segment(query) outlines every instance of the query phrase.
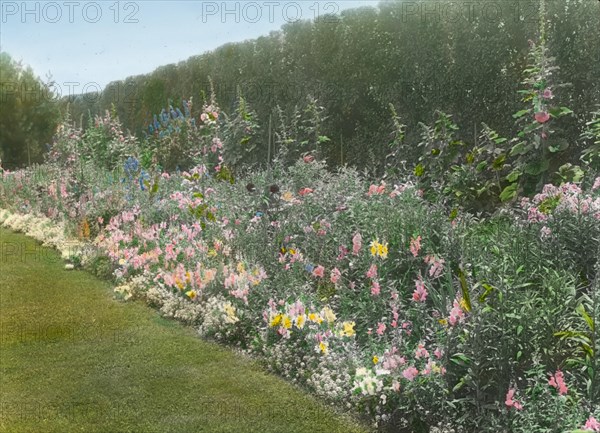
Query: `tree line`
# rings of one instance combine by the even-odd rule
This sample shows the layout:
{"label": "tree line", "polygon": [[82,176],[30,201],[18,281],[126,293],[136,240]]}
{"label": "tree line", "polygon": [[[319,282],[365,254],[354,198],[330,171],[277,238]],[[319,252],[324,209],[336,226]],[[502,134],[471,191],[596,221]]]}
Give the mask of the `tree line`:
{"label": "tree line", "polygon": [[[527,60],[529,42],[539,36],[540,0],[507,2],[381,2],[377,6],[345,10],[338,15],[323,16],[315,20],[290,23],[266,36],[238,43],[230,43],[182,62],[161,67],[149,74],[130,77],[111,83],[99,94],[87,94],[61,100],[63,112],[68,103],[73,119],[80,119],[83,127],[94,116],[114,107],[124,127],[139,135],[147,133],[153,117],[171,100],[173,105],[181,106],[182,97],[199,106],[210,98],[211,81],[219,104],[226,113],[234,113],[239,106],[240,96],[256,116],[255,122],[261,126],[252,162],[265,162],[274,154],[269,148],[274,130],[266,125],[279,123],[284,116],[290,122],[298,112],[316,105],[322,108],[318,134],[329,138],[321,150],[330,165],[346,164],[381,172],[393,138],[394,118],[399,118],[406,127],[406,142],[419,142],[419,124],[434,121],[436,109],[453,115],[453,122],[460,126],[459,139],[476,142],[483,122],[505,137],[519,131],[511,114],[519,110],[521,102],[518,92]],[[564,135],[575,140],[600,98],[600,53],[600,3],[586,0],[547,0],[544,13],[547,29],[547,45],[557,67],[552,81],[569,84],[555,91],[555,96],[576,115],[564,124]],[[21,150],[17,159],[23,162],[24,154]]]}

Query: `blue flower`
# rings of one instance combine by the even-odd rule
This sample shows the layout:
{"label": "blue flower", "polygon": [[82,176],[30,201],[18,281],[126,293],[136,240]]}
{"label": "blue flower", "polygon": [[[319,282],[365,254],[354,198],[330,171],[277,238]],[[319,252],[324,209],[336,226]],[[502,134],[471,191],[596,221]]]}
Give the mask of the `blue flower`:
{"label": "blue flower", "polygon": [[306,264],[305,266],[305,270],[310,273],[312,273],[314,269],[314,265],[310,264]]}
{"label": "blue flower", "polygon": [[139,162],[136,158],[130,157],[125,161],[124,166],[124,170],[127,176],[131,179],[137,172],[139,168]]}
{"label": "blue flower", "polygon": [[262,217],[264,215],[263,212],[259,211],[257,211],[255,215],[258,217]]}

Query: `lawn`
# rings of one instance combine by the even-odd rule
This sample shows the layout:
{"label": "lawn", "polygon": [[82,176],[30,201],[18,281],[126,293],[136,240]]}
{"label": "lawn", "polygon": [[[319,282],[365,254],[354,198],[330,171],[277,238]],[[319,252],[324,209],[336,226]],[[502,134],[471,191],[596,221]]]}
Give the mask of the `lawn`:
{"label": "lawn", "polygon": [[281,379],[264,372],[259,365],[225,348],[198,338],[194,330],[159,317],[156,312],[140,303],[124,303],[113,299],[110,285],[82,271],[67,271],[57,253],[40,247],[33,239],[0,228],[0,431],[5,432],[278,432],[360,432],[367,429],[333,411]]}

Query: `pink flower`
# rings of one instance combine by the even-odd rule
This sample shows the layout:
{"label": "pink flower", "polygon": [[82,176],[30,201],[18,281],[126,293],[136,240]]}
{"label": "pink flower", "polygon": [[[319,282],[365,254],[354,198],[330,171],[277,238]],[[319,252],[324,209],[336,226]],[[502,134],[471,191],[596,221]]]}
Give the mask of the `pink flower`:
{"label": "pink flower", "polygon": [[314,161],[314,157],[311,155],[307,155],[303,157],[303,161],[306,163],[310,163]]}
{"label": "pink flower", "polygon": [[360,250],[362,247],[362,235],[361,237],[360,233],[356,233],[353,238],[352,240],[353,244],[353,253],[354,255],[358,255]]}
{"label": "pink flower", "polygon": [[61,197],[63,198],[67,198],[68,196],[67,187],[65,183],[63,182],[61,182],[60,189]]}
{"label": "pink flower", "polygon": [[427,358],[429,357],[429,353],[428,352],[425,348],[423,344],[419,344],[416,350],[415,351],[415,358],[418,359],[423,358]]}
{"label": "pink flower", "polygon": [[562,371],[558,370],[557,370],[554,375],[550,377],[549,382],[548,380],[549,385],[557,389],[559,394],[559,395],[563,395],[567,393],[568,389],[564,381],[564,375]]}
{"label": "pink flower", "polygon": [[506,395],[505,403],[508,408],[513,407],[517,410],[522,410],[523,407],[521,403],[513,399],[515,393],[515,389],[511,388],[512,389],[509,389]]}
{"label": "pink flower", "polygon": [[402,376],[409,381],[413,381],[417,376],[419,372],[416,368],[411,366],[402,371]]}
{"label": "pink flower", "polygon": [[550,116],[547,112],[543,111],[544,112],[538,112],[534,114],[535,120],[539,123],[543,123],[547,122],[550,118]]}
{"label": "pink flower", "polygon": [[400,383],[397,381],[393,381],[392,385],[392,389],[396,392],[399,392],[400,390]]}
{"label": "pink flower", "polygon": [[314,190],[310,188],[301,188],[299,191],[299,195],[304,196],[310,194],[314,192]]}
{"label": "pink flower", "polygon": [[346,246],[344,245],[340,245],[339,248],[339,252],[340,252],[337,258],[338,261],[343,260],[348,253],[348,250]]}
{"label": "pink flower", "polygon": [[436,349],[434,352],[434,356],[438,359],[441,359],[443,355],[443,353],[440,349]]}
{"label": "pink flower", "polygon": [[426,263],[431,265],[429,272],[430,277],[434,278],[438,278],[442,272],[445,262],[443,258],[439,258],[439,260],[436,256],[428,255],[424,259]]}
{"label": "pink flower", "polygon": [[425,302],[428,295],[428,293],[421,278],[419,276],[419,279],[415,280],[415,290],[413,293],[413,300],[417,302]]}
{"label": "pink flower", "polygon": [[378,327],[376,331],[378,335],[383,335],[386,329],[386,325],[384,323],[380,322],[378,323]]}
{"label": "pink flower", "polygon": [[374,296],[378,296],[380,293],[380,286],[378,282],[373,280],[371,290],[371,294]]}
{"label": "pink flower", "polygon": [[460,305],[459,301],[455,299],[453,303],[453,308],[451,309],[448,321],[451,326],[454,326],[461,321],[464,317],[464,313],[461,306]]}
{"label": "pink flower", "polygon": [[341,272],[336,268],[334,268],[331,272],[331,274],[330,279],[333,284],[336,284],[339,279],[341,278]]}
{"label": "pink flower", "polygon": [[377,277],[377,266],[376,264],[372,264],[366,274],[367,277],[372,279]]}
{"label": "pink flower", "polygon": [[324,268],[322,265],[318,265],[313,271],[312,275],[316,277],[323,278],[324,274]]}
{"label": "pink flower", "polygon": [[550,237],[552,233],[551,229],[549,227],[545,226],[540,230],[541,237],[542,239],[546,239]]}
{"label": "pink flower", "polygon": [[600,422],[599,422],[592,416],[590,416],[588,420],[586,422],[583,428],[586,430],[589,430],[595,432],[600,432]]}
{"label": "pink flower", "polygon": [[543,92],[542,98],[543,97],[545,99],[552,99],[554,97],[553,94],[552,90],[548,88],[546,88]]}
{"label": "pink flower", "polygon": [[414,257],[418,257],[417,256],[421,247],[421,237],[420,235],[415,239],[416,238],[411,238],[410,245],[410,250]]}
{"label": "pink flower", "polygon": [[600,176],[596,178],[594,183],[592,187],[592,190],[595,191],[596,189],[600,189]]}

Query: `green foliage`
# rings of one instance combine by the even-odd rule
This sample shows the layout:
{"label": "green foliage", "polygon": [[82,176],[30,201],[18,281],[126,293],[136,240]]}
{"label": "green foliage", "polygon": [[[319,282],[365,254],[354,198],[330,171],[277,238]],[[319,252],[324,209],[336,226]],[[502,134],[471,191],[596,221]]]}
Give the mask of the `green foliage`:
{"label": "green foliage", "polygon": [[50,79],[46,83],[34,75],[32,69],[14,60],[5,52],[0,52],[0,74],[1,78],[0,89],[0,103],[2,107],[2,114],[0,118],[0,160],[3,167],[11,169],[42,162],[46,144],[50,142],[59,120],[59,109],[57,103],[57,98],[52,89],[53,84]]}
{"label": "green foliage", "polygon": [[588,147],[584,149],[581,156],[581,160],[587,165],[592,172],[600,173],[600,111],[594,111],[592,114],[592,119],[586,123],[586,129],[582,132],[581,137],[588,146]]}
{"label": "green foliage", "polygon": [[234,168],[238,168],[241,164],[250,165],[267,162],[259,160],[262,154],[258,152],[260,140],[260,127],[257,121],[257,115],[251,108],[249,104],[238,89],[238,97],[235,110],[232,116],[228,118],[223,133],[226,159],[225,163]]}

